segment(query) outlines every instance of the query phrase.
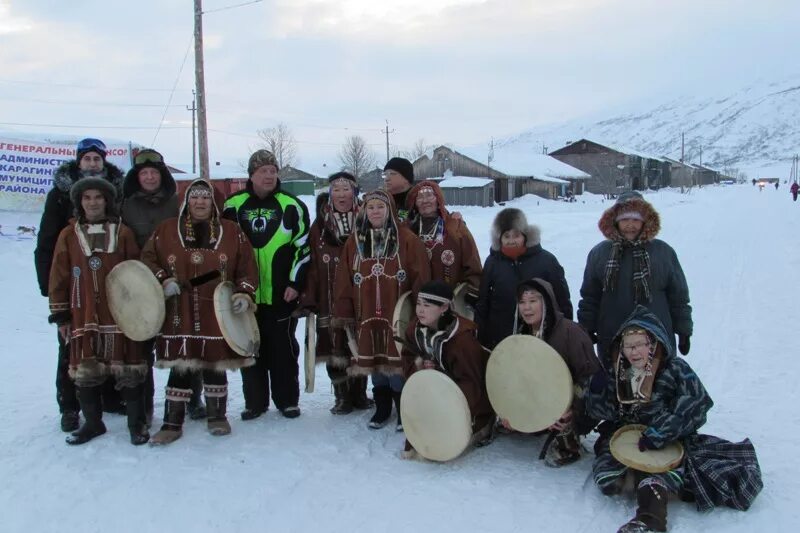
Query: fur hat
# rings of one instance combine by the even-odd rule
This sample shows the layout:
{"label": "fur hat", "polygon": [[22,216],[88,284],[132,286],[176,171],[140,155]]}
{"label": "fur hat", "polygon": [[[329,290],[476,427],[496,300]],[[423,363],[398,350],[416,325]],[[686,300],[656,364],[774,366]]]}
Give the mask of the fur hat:
{"label": "fur hat", "polygon": [[394,157],[389,160],[384,167],[384,171],[391,170],[395,171],[402,175],[410,184],[414,184],[414,173],[413,164],[407,159],[398,157]]}
{"label": "fur hat", "polygon": [[76,148],[76,160],[80,161],[85,154],[93,151],[99,154],[105,162],[107,151],[106,145],[101,140],[93,138],[86,138],[79,141]]}
{"label": "fur hat", "polygon": [[418,298],[441,305],[449,303],[453,300],[454,294],[452,288],[446,283],[440,280],[433,280],[423,284],[418,293]]}
{"label": "fur hat", "polygon": [[81,216],[83,212],[81,201],[83,193],[88,190],[97,190],[101,192],[105,198],[106,202],[106,211],[107,215],[116,216],[116,209],[117,189],[107,179],[96,177],[86,177],[78,180],[70,189],[70,198],[74,207],[76,215]]}
{"label": "fur hat", "polygon": [[504,232],[515,229],[521,232],[524,236],[526,240],[526,247],[530,248],[540,244],[540,230],[538,226],[528,224],[526,216],[520,209],[514,208],[505,208],[498,212],[492,224],[491,233],[491,250],[500,251],[502,247],[501,242],[501,237]]}
{"label": "fur hat", "polygon": [[598,227],[605,237],[612,240],[622,238],[616,223],[622,219],[637,219],[643,221],[643,226],[639,239],[645,241],[653,240],[660,230],[660,216],[650,203],[646,201],[640,193],[635,191],[627,191],[619,196],[616,202],[603,213],[598,223]]}
{"label": "fur hat", "polygon": [[258,168],[268,165],[273,165],[278,170],[280,170],[276,157],[273,153],[265,149],[259,149],[250,156],[248,163],[248,175],[251,177]]}

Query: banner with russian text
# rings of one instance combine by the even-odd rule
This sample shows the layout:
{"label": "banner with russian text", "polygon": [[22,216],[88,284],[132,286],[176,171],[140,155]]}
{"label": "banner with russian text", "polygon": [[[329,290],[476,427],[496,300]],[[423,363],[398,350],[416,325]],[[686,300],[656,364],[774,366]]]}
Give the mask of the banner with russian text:
{"label": "banner with russian text", "polygon": [[[37,141],[0,137],[0,210],[21,211],[42,211],[46,195],[53,185],[52,176],[56,169],[63,163],[74,159],[76,142],[56,141]],[[125,171],[130,168],[130,146],[123,144],[107,144],[107,160]]]}

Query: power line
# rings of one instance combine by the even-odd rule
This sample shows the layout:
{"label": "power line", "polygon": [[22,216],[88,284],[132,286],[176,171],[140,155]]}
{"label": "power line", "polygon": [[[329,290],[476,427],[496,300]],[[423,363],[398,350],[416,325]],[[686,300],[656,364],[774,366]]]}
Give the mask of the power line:
{"label": "power line", "polygon": [[242,3],[228,6],[209,10],[205,10],[201,13],[204,15],[208,13],[212,13],[222,11],[224,11],[252,4],[259,3],[264,0],[254,0]]}
{"label": "power line", "polygon": [[[0,122],[0,125],[20,126],[39,127],[71,128],[76,129],[120,129],[143,130],[152,130],[157,129],[157,127],[151,126],[111,126],[89,125],[52,124],[31,123],[13,122]],[[161,129],[188,129],[190,126],[166,126]]]}
{"label": "power line", "polygon": [[[71,105],[101,106],[120,107],[163,107],[163,104],[145,104],[135,103],[113,102],[64,101],[60,100],[34,99],[13,97],[3,97],[2,100],[21,101],[25,102],[64,105]],[[175,105],[171,105],[168,107],[181,107],[176,104]]]}
{"label": "power line", "polygon": [[185,64],[193,43],[194,35],[190,39],[183,59],[168,99],[168,101],[164,108],[161,119],[158,124],[158,128],[155,132],[151,146],[155,146],[155,143],[171,103]]}
{"label": "power line", "polygon": [[121,87],[94,85],[76,84],[48,82],[21,80],[16,80],[0,79],[0,83],[47,86],[90,89],[114,90],[129,91],[141,91],[164,92],[170,92],[172,89],[148,88],[138,88],[127,86]]}

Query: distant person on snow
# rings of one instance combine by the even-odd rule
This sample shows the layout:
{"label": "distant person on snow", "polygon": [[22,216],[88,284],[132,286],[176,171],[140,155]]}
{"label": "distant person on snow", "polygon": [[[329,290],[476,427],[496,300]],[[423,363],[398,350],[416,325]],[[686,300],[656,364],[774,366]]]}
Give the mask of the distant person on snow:
{"label": "distant person on snow", "polygon": [[[123,174],[119,168],[106,160],[107,148],[102,141],[92,138],[86,138],[78,142],[76,150],[76,159],[65,162],[53,173],[53,187],[47,194],[37,237],[37,244],[34,254],[37,277],[42,296],[48,296],[48,287],[53,254],[60,232],[69,225],[69,221],[74,215],[74,207],[70,195],[71,188],[80,180],[87,177],[95,177],[103,179],[111,183],[118,193],[122,190]],[[75,385],[68,374],[69,362],[69,349],[60,335],[58,339],[59,345],[56,379],[57,400],[61,416],[61,430],[67,432],[77,430],[79,425],[79,405]],[[119,410],[119,403],[117,399],[117,405],[104,405],[106,410]]]}
{"label": "distant person on snow", "polygon": [[779,186],[779,182],[775,182],[775,189],[778,190]]}
{"label": "distant person on snow", "polygon": [[131,230],[119,222],[116,206],[116,187],[103,177],[84,177],[70,187],[71,202],[76,206],[76,218],[59,235],[54,251],[48,286],[51,315],[48,322],[55,323],[69,354],[69,375],[75,382],[85,423],[67,438],[67,443],[73,445],[83,444],[107,431],[102,419],[102,385],[113,375],[126,403],[131,443],[137,445],[147,443],[149,436],[146,428],[142,389],[147,369],[140,343],[127,339],[116,324],[109,309],[106,293],[106,277],[116,265],[126,260],[139,259],[139,250]]}
{"label": "distant person on snow", "polygon": [[606,239],[595,246],[588,254],[577,315],[578,320],[597,344],[599,358],[607,368],[610,363],[608,350],[612,339],[620,325],[637,305],[643,305],[652,311],[665,326],[672,349],[675,345],[674,335],[678,334],[678,348],[681,354],[688,355],[693,327],[688,285],[676,253],[671,246],[656,237],[660,229],[659,213],[638,192],[630,191],[620,195],[615,204],[604,212],[597,225]]}
{"label": "distant person on snow", "polygon": [[563,267],[552,253],[542,247],[540,230],[538,226],[528,224],[525,214],[517,208],[506,208],[497,213],[491,228],[491,251],[484,264],[475,316],[480,342],[491,351],[503,339],[513,334],[517,305],[516,291],[519,283],[534,278],[540,278],[550,283],[559,309],[570,321],[573,316],[573,309]]}
{"label": "distant person on snow", "polygon": [[798,185],[798,182],[794,182],[790,188],[790,191],[793,197],[793,201],[797,201],[798,193],[800,190],[800,185]]}
{"label": "distant person on snow", "polygon": [[[602,421],[598,428],[600,435],[594,446],[596,456],[592,467],[594,480],[605,496],[620,494],[629,474],[633,477],[638,507],[634,517],[620,528],[618,533],[662,532],[667,530],[667,504],[671,493],[686,501],[694,501],[699,511],[708,511],[721,504],[740,510],[747,510],[763,486],[760,469],[754,447],[748,439],[736,444],[711,435],[698,434],[713,403],[699,378],[684,360],[675,356],[671,343],[672,336],[654,314],[640,305],[626,318],[611,341],[609,372],[601,371],[593,377],[586,400],[589,417]],[[641,452],[660,449],[674,442],[680,442],[684,450],[682,463],[663,473],[646,473],[624,465],[613,456],[610,450],[610,439],[616,430],[628,424],[640,424],[646,426],[638,440],[638,447]]]}

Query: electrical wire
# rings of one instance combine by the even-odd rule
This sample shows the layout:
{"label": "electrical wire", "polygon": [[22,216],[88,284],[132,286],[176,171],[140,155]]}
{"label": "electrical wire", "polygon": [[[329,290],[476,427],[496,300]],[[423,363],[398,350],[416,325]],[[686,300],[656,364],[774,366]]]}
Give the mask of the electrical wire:
{"label": "electrical wire", "polygon": [[168,99],[167,103],[164,107],[164,111],[160,120],[152,141],[151,146],[156,147],[156,140],[160,132],[173,98],[176,89],[185,65],[190,50],[194,41],[194,36],[193,34],[189,41],[185,54]]}
{"label": "electrical wire", "polygon": [[[35,99],[12,97],[3,97],[2,100],[19,101],[34,103],[65,105],[107,106],[114,107],[155,107],[162,108],[163,104],[143,104],[135,103],[113,102],[95,102],[65,101],[57,100]],[[179,104],[173,104],[168,107],[183,107]]]}
{"label": "electrical wire", "polygon": [[206,10],[202,11],[202,14],[212,13],[217,12],[224,11],[244,6],[262,2],[264,0],[254,0],[242,3],[214,9]]}

